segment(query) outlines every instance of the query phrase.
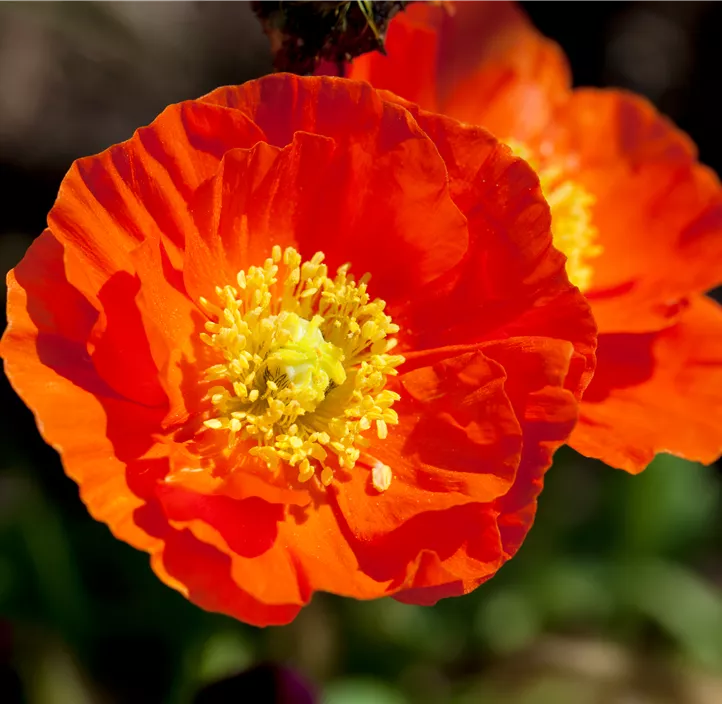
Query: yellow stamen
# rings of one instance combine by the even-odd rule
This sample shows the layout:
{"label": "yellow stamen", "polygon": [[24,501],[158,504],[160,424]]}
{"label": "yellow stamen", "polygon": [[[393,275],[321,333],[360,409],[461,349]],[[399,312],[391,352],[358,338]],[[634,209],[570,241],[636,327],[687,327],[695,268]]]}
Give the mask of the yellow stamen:
{"label": "yellow stamen", "polygon": [[362,435],[375,425],[378,438],[383,439],[399,418],[391,406],[400,396],[385,388],[387,377],[395,375],[404,358],[390,353],[397,341],[389,337],[400,330],[384,312],[385,302],[379,299],[371,300],[367,292],[368,275],[357,282],[348,274],[349,265],[341,266],[334,278],[329,277],[322,252],[303,263],[295,249],[275,247],[262,267],[253,266],[237,275],[237,285],[216,288],[220,306],[200,299],[211,320],[200,338],[218,353],[219,362],[206,370],[206,381],[217,382],[207,393],[212,409],[205,427],[228,432],[229,449],[246,439],[256,443],[249,452],[263,459],[274,473],[282,462],[297,469],[299,483],[307,482],[318,472],[323,486],[333,482],[333,470],[328,460],[331,454],[340,468],[353,469],[368,440]]}
{"label": "yellow stamen", "polygon": [[538,174],[543,193],[549,205],[552,216],[552,228],[554,245],[567,256],[566,270],[570,281],[582,291],[587,291],[591,286],[594,270],[590,261],[602,253],[603,247],[595,242],[598,232],[593,223],[593,208],[596,201],[595,197],[580,184],[564,177],[562,170],[549,163],[550,159],[538,158],[524,145],[511,140],[507,142],[515,154],[527,161]]}
{"label": "yellow stamen", "polygon": [[382,492],[386,491],[390,486],[392,478],[392,472],[389,466],[378,461],[377,461],[372,468],[372,482],[377,491]]}

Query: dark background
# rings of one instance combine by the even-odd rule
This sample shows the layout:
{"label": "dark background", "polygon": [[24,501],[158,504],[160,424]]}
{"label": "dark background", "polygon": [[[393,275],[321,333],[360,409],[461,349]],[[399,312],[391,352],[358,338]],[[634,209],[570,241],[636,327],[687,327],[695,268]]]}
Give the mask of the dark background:
{"label": "dark background", "polygon": [[[722,506],[720,472],[663,456],[636,479],[563,450],[549,476],[535,528],[517,557],[493,580],[468,597],[444,601],[434,608],[405,606],[390,600],[362,603],[321,595],[289,627],[260,630],[199,610],[153,577],[146,556],[119,542],[89,516],[54,452],[41,441],[31,415],[2,377],[0,387],[0,701],[39,704],[189,703],[199,688],[262,661],[286,663],[316,682],[330,704],[473,704],[719,704],[722,700]],[[270,71],[268,45],[246,3],[0,3],[0,268],[11,269],[41,229],[71,161],[128,138],[136,127],[150,122],[168,103],[198,96],[225,83],[239,83]],[[722,3],[702,2],[522,2],[541,31],[558,41],[569,55],[576,85],[619,86],[643,93],[694,137],[703,161],[721,172]],[[265,701],[256,689],[246,688],[238,698],[216,697],[215,701]]]}

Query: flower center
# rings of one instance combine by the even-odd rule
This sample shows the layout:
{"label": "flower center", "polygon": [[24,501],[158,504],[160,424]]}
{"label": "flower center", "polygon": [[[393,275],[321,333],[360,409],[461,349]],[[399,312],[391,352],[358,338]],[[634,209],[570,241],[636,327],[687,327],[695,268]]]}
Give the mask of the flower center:
{"label": "flower center", "polygon": [[267,318],[273,325],[272,337],[273,341],[269,348],[264,374],[266,388],[280,396],[285,387],[285,395],[293,395],[305,412],[313,412],[319,403],[323,401],[331,385],[340,386],[346,381],[346,373],[342,362],[344,358],[342,350],[331,343],[326,342],[319,328],[323,321],[322,316],[314,316],[310,322],[294,313],[283,311],[278,315]]}
{"label": "flower center", "polygon": [[583,292],[588,290],[591,286],[594,270],[590,261],[602,253],[603,247],[595,242],[598,232],[593,224],[592,211],[595,201],[595,197],[580,184],[572,180],[564,178],[562,169],[554,166],[541,163],[525,145],[510,140],[508,143],[514,153],[527,161],[538,174],[543,193],[550,207],[552,218],[552,229],[554,245],[567,256],[566,270],[569,280]]}
{"label": "flower center", "polygon": [[230,450],[245,440],[254,445],[247,451],[263,459],[272,471],[277,472],[282,463],[297,468],[299,482],[306,482],[318,472],[323,485],[332,483],[335,467],[353,469],[369,439],[363,436],[373,425],[380,440],[387,436],[387,426],[398,422],[397,414],[391,407],[400,395],[385,388],[387,377],[396,375],[403,356],[389,354],[398,341],[390,336],[400,330],[384,312],[385,302],[379,299],[371,300],[367,292],[368,274],[357,283],[349,274],[349,265],[340,266],[334,278],[329,277],[322,252],[303,263],[295,249],[275,246],[262,267],[253,266],[237,275],[237,285],[215,289],[221,304],[200,300],[211,318],[200,337],[223,359],[206,370],[206,381],[217,382],[208,391],[211,409],[204,424],[209,429],[226,432]]}

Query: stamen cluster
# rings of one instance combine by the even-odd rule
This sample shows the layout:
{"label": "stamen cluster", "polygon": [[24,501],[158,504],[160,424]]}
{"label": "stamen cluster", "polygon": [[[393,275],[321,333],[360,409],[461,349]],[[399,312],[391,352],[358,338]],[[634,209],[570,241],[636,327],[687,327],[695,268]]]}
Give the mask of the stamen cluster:
{"label": "stamen cluster", "polygon": [[400,395],[385,388],[388,376],[395,375],[404,358],[390,353],[398,342],[392,335],[400,330],[384,312],[385,302],[379,299],[371,300],[367,292],[368,275],[357,282],[348,274],[350,265],[341,266],[333,279],[329,275],[320,252],[304,263],[295,249],[275,246],[262,267],[253,266],[238,274],[236,284],[216,288],[219,304],[200,299],[212,320],[206,323],[201,339],[218,352],[221,361],[207,369],[206,380],[217,383],[207,391],[212,409],[204,425],[209,429],[227,431],[229,448],[250,440],[254,444],[248,452],[263,459],[271,470],[277,471],[282,462],[298,469],[298,482],[307,482],[318,470],[324,486],[333,480],[334,467],[353,468],[368,440],[364,435],[374,424],[378,438],[385,439],[389,426],[399,422],[392,405]]}

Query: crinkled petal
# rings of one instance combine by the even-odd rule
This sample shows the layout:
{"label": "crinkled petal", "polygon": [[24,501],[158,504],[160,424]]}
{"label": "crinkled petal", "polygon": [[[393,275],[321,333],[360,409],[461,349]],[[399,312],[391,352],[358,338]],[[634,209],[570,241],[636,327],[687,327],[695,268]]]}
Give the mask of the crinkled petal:
{"label": "crinkled petal", "polygon": [[[208,291],[220,275],[234,281],[238,271],[252,264],[261,264],[273,246],[294,240],[306,258],[322,250],[332,271],[350,261],[356,276],[372,273],[373,294],[390,302],[412,298],[418,288],[440,277],[463,259],[468,247],[467,223],[449,195],[447,169],[433,143],[404,108],[381,100],[368,85],[324,77],[302,79],[287,75],[273,75],[239,87],[221,89],[204,98],[243,109],[262,127],[271,144],[284,148],[280,153],[265,145],[259,145],[251,152],[228,152],[214,182],[200,188],[195,206],[200,240],[188,260],[186,281],[192,292]],[[211,270],[216,259],[223,263],[221,272]]]}
{"label": "crinkled petal", "polygon": [[158,372],[143,325],[143,320],[135,300],[141,286],[140,280],[127,272],[121,271],[113,275],[99,291],[98,296],[102,308],[88,342],[93,364],[99,375],[119,394],[142,405],[151,406],[165,406],[168,397],[158,380]]}
{"label": "crinkled petal", "polygon": [[129,253],[148,238],[164,242],[171,254],[183,249],[186,232],[193,226],[188,206],[191,195],[202,182],[212,176],[225,152],[234,147],[249,147],[264,138],[261,130],[239,111],[192,101],[169,106],[151,125],[138,130],[132,138],[99,154],[76,161],[63,181],[55,204],[48,217],[50,227],[57,239],[78,253],[78,265],[68,269],[69,279],[93,301],[110,276],[121,270],[134,272]]}
{"label": "crinkled petal", "polygon": [[326,591],[358,598],[373,598],[385,595],[388,583],[374,580],[360,569],[357,557],[322,491],[317,491],[312,505],[291,507],[287,510],[277,504],[270,504],[256,497],[238,500],[223,496],[199,496],[193,492],[166,486],[159,493],[163,511],[175,529],[188,529],[197,540],[214,547],[229,558],[231,578],[248,594],[266,604],[306,604],[314,591]]}
{"label": "crinkled petal", "polygon": [[65,470],[80,486],[80,494],[94,518],[106,523],[117,537],[140,549],[151,551],[158,549],[159,542],[136,525],[132,518],[133,511],[144,503],[143,498],[131,488],[128,473],[148,473],[152,464],[151,455],[159,453],[151,438],[163,415],[163,410],[141,406],[123,397],[107,384],[96,371],[86,349],[86,343],[97,318],[97,312],[66,279],[63,260],[71,256],[48,230],[33,243],[23,260],[8,276],[8,327],[2,339],[0,350],[5,361],[5,371],[12,385],[35,414],[43,438],[61,454]]}
{"label": "crinkled petal", "polygon": [[591,261],[594,271],[591,289],[587,293],[601,332],[650,332],[670,324],[683,307],[686,295],[702,293],[720,283],[719,262],[722,258],[722,187],[715,173],[697,162],[697,151],[691,140],[642,98],[617,90],[576,90],[564,108],[559,110],[545,138],[553,150],[554,164],[564,169],[564,175],[581,183],[594,197],[593,220],[603,252]]}
{"label": "crinkled petal", "polygon": [[204,370],[197,368],[197,359],[202,350],[199,335],[207,318],[202,310],[189,298],[184,285],[182,272],[173,267],[163,244],[156,240],[148,240],[134,250],[131,259],[141,285],[136,300],[148,346],[158,372],[158,379],[166,394],[169,407],[166,425],[171,426],[181,424],[198,408],[204,392],[198,384]]}
{"label": "crinkled petal", "polygon": [[431,286],[416,296],[408,307],[392,313],[401,326],[418,332],[410,345],[416,355],[439,346],[439,339],[447,345],[460,345],[507,337],[532,336],[568,340],[574,345],[575,353],[569,387],[579,396],[589,382],[595,365],[596,326],[585,298],[566,278],[564,256],[552,246],[549,209],[542,195],[537,176],[524,161],[513,156],[509,150],[484,130],[459,123],[449,118],[411,108],[419,124],[435,143],[449,169],[451,196],[468,221],[470,245],[466,258],[440,285]]}
{"label": "crinkled petal", "polygon": [[[502,367],[478,351],[442,360],[432,366],[419,368],[402,375],[400,381],[402,399],[398,402],[399,426],[390,426],[388,438],[382,441],[374,440],[357,467],[347,472],[339,471],[336,500],[355,539],[366,545],[371,545],[425,510],[437,511],[472,502],[489,503],[506,493],[513,483],[521,452],[521,430],[504,390],[505,373]],[[376,462],[390,467],[393,477],[388,488],[381,493],[374,485],[372,471]]]}
{"label": "crinkled petal", "polygon": [[348,77],[368,81],[378,89],[387,89],[427,110],[443,113],[464,122],[481,125],[503,139],[526,140],[538,134],[547,124],[555,107],[568,96],[570,85],[570,72],[561,48],[538,32],[514,2],[461,2],[449,7],[420,3],[411,6],[392,20],[386,38],[386,57],[375,51],[358,58],[349,66]]}
{"label": "crinkled petal", "polygon": [[[492,576],[499,567],[516,553],[534,522],[537,498],[542,489],[544,474],[551,464],[554,452],[566,441],[577,419],[577,400],[572,392],[564,387],[569,385],[570,363],[574,353],[571,343],[540,338],[513,339],[491,342],[482,346],[484,355],[500,364],[506,372],[505,392],[514,409],[523,434],[523,449],[514,482],[508,491],[483,508],[486,514],[494,516],[498,543],[488,534],[485,539],[490,545],[497,545],[498,561],[493,570],[462,570],[448,566],[450,577],[425,584],[412,580],[394,597],[403,602],[430,605],[442,598],[468,593]],[[481,529],[488,530],[485,523],[480,522]],[[448,562],[442,559],[442,566]]]}
{"label": "crinkled petal", "polygon": [[540,338],[512,339],[490,343],[484,347],[484,353],[504,366],[509,380],[505,387],[521,425],[523,434],[523,451],[515,483],[509,492],[497,500],[495,505],[499,512],[498,522],[505,554],[510,558],[518,550],[533,522],[536,510],[536,500],[543,487],[543,476],[551,465],[554,452],[566,442],[577,421],[579,387],[575,380],[574,347],[569,342]]}
{"label": "crinkled petal", "polygon": [[440,511],[432,510],[420,513],[395,530],[369,545],[359,545],[356,549],[363,569],[380,578],[394,576],[393,592],[406,589],[433,588],[453,581],[476,580],[494,575],[504,561],[495,512],[492,506],[478,503],[469,503]]}
{"label": "crinkled petal", "polygon": [[188,527],[176,528],[168,523],[162,510],[157,503],[149,503],[135,511],[134,519],[139,525],[162,541],[163,549],[151,556],[151,565],[160,579],[199,606],[209,611],[220,612],[256,626],[283,625],[293,620],[301,608],[300,604],[269,604],[252,596],[232,578],[232,558],[212,544],[198,539]]}
{"label": "crinkled petal", "polygon": [[666,452],[708,464],[716,460],[722,449],[722,307],[708,297],[695,297],[673,326],[656,333],[601,334],[599,341],[599,368],[583,399],[579,423],[568,444],[583,454],[597,458],[612,466],[636,473],[644,469],[657,452]]}

